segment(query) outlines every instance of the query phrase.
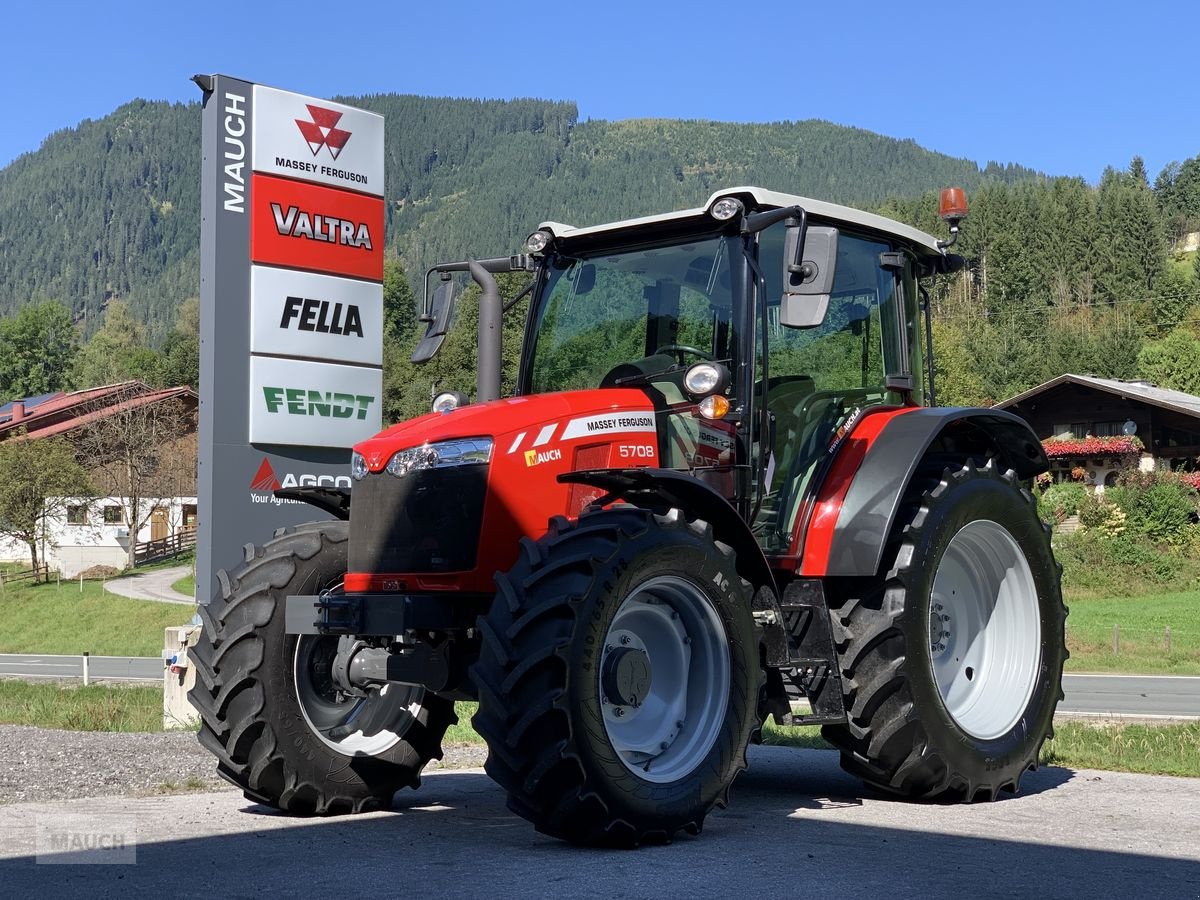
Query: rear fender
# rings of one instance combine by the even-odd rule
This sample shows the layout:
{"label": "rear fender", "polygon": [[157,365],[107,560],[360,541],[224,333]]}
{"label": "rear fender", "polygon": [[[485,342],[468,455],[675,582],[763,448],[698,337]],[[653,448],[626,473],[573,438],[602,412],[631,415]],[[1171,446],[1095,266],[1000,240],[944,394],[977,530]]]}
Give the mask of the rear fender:
{"label": "rear fender", "polygon": [[[963,408],[916,408],[891,417],[870,443],[835,516],[814,517],[805,536],[801,573],[806,576],[873,576],[878,572],[885,547],[907,489],[923,460],[929,464],[960,465],[965,459],[994,457],[1002,470],[1012,469],[1022,481],[1048,470],[1049,464],[1041,443],[1025,421],[1010,412],[991,409]],[[817,506],[821,506],[823,497],[818,495]]]}
{"label": "rear fender", "polygon": [[776,583],[762,551],[743,519],[720,493],[695,477],[678,471],[653,468],[587,470],[564,473],[558,477],[559,482],[587,484],[604,490],[608,495],[602,502],[620,499],[639,507],[653,509],[679,508],[689,515],[702,519],[711,525],[716,539],[730,546],[735,551],[739,573],[757,589],[766,586],[778,595]]}

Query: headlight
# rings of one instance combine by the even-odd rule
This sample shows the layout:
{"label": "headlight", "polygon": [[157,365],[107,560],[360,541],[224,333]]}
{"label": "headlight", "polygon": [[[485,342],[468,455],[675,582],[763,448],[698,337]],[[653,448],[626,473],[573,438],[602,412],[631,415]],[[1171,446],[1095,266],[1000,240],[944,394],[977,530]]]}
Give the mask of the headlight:
{"label": "headlight", "polygon": [[392,456],[386,468],[389,473],[397,477],[402,477],[412,472],[428,469],[487,464],[490,460],[493,442],[485,437],[444,441],[399,451]]}
{"label": "headlight", "polygon": [[434,399],[432,405],[432,412],[444,414],[452,411],[467,403],[467,398],[461,393],[457,391],[445,391],[438,394]]}
{"label": "headlight", "polygon": [[729,379],[729,374],[727,369],[719,363],[711,362],[701,362],[690,367],[684,375],[684,386],[692,397],[703,397],[710,394],[723,392],[728,385]]}
{"label": "headlight", "polygon": [[745,208],[741,201],[733,197],[724,197],[717,200],[710,209],[710,215],[715,219],[719,221],[727,221],[743,213]]}
{"label": "headlight", "polygon": [[525,245],[526,251],[531,254],[539,254],[543,252],[553,239],[553,235],[549,232],[544,230],[534,231],[526,240]]}
{"label": "headlight", "polygon": [[361,480],[369,474],[369,470],[365,458],[360,454],[356,452],[352,452],[351,465],[351,474],[354,480]]}

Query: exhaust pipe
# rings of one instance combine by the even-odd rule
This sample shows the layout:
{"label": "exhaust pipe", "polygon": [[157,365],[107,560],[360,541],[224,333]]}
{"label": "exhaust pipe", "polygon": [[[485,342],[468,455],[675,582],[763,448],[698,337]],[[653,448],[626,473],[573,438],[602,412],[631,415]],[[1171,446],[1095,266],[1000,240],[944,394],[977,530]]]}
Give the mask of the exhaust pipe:
{"label": "exhaust pipe", "polygon": [[469,260],[468,266],[471,276],[481,289],[477,338],[477,371],[476,402],[485,402],[500,398],[500,389],[502,362],[501,347],[502,305],[496,280],[481,264],[474,260]]}

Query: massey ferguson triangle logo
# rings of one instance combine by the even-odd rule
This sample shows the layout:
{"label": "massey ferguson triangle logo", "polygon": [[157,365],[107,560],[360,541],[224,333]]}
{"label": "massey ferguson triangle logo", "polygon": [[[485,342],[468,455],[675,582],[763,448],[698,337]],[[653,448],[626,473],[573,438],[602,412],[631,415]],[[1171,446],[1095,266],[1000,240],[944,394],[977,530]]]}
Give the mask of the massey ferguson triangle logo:
{"label": "massey ferguson triangle logo", "polygon": [[344,113],[326,109],[310,104],[305,104],[313,120],[294,119],[315,157],[322,147],[326,147],[335,161],[351,136],[351,132],[335,127]]}

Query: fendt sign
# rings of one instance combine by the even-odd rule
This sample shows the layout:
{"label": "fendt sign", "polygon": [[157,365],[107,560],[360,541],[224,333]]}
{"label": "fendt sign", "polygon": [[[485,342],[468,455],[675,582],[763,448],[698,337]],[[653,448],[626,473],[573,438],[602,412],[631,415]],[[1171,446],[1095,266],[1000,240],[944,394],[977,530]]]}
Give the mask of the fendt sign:
{"label": "fendt sign", "polygon": [[197,597],[204,604],[213,597],[215,570],[239,563],[244,544],[267,541],[275,528],[325,516],[313,506],[272,496],[277,487],[346,487],[351,445],[380,431],[382,398],[384,203],[384,125],[382,117],[359,109],[218,75],[195,78],[204,92],[201,257],[201,383]]}

